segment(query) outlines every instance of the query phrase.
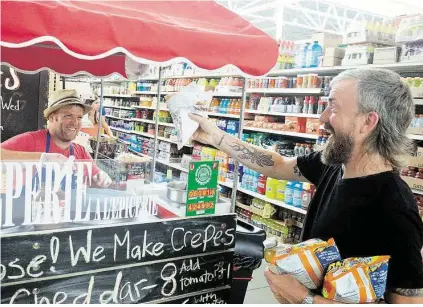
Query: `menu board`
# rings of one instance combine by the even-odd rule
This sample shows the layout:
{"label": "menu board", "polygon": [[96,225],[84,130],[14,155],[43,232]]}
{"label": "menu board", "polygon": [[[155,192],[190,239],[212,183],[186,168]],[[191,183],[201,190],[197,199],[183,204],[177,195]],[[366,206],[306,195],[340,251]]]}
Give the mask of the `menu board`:
{"label": "menu board", "polygon": [[46,71],[34,74],[23,74],[6,65],[1,65],[1,96],[0,100],[1,106],[1,118],[0,129],[2,142],[16,135],[29,131],[34,131],[42,128],[45,124],[45,120],[43,116],[43,110],[47,107],[48,99],[48,72]]}
{"label": "menu board", "polygon": [[200,217],[144,223],[125,223],[66,228],[29,232],[19,232],[1,233],[1,303],[93,303],[141,303],[152,302],[156,303],[175,302],[186,303],[227,302],[232,278],[232,261],[235,242],[236,222],[234,214],[220,216]]}
{"label": "menu board", "polygon": [[217,196],[217,187],[218,169],[219,163],[215,161],[205,161],[201,162],[191,162],[189,165],[187,195],[186,216],[192,216],[214,214]]}

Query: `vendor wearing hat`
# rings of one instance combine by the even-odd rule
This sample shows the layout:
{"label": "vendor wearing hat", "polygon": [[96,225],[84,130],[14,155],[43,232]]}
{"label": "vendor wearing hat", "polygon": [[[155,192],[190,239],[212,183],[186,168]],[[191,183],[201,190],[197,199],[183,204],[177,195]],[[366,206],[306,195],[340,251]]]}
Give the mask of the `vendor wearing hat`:
{"label": "vendor wearing hat", "polygon": [[[73,142],[81,128],[81,121],[84,115],[93,109],[84,103],[78,96],[76,90],[72,89],[65,89],[54,92],[51,96],[48,107],[44,112],[44,116],[48,121],[48,128],[42,130],[27,132],[16,136],[0,144],[0,147],[5,150],[23,152],[39,152],[44,153],[41,158],[45,161],[46,159],[51,160],[52,157],[59,159],[60,155],[68,158],[73,155],[76,160],[92,160],[90,155],[83,146],[73,143]],[[111,183],[111,178],[104,172],[99,170],[93,162],[93,180],[99,187],[108,187]]]}

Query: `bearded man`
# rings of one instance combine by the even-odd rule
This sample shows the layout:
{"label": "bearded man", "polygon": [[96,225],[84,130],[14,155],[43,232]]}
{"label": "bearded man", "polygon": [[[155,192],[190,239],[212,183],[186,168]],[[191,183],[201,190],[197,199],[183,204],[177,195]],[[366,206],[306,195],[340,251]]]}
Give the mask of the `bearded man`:
{"label": "bearded man", "polygon": [[[334,239],[343,258],[389,255],[390,259],[385,300],[391,303],[423,303],[423,268],[421,255],[423,227],[413,193],[399,175],[400,158],[412,150],[412,142],[405,136],[414,114],[413,98],[407,85],[402,82],[399,75],[388,70],[364,68],[346,71],[333,78],[328,106],[320,118],[331,135],[324,150],[303,157],[287,158],[251,145],[223,132],[210,121],[199,116],[190,116],[201,125],[192,139],[217,147],[247,167],[273,178],[292,181],[308,181],[316,186],[316,193],[309,206],[303,229],[302,240],[317,238],[324,240]],[[266,272],[266,277],[272,290],[280,303],[335,303],[311,292],[291,276]]]}

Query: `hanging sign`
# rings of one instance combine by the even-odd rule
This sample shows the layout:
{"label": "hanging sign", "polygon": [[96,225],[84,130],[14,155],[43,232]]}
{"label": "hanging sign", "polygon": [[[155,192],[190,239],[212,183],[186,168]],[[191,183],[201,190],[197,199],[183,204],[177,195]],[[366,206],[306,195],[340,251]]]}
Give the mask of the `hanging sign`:
{"label": "hanging sign", "polygon": [[217,196],[218,162],[214,161],[206,161],[202,162],[191,162],[189,166],[187,194],[186,216],[192,216],[214,214]]}

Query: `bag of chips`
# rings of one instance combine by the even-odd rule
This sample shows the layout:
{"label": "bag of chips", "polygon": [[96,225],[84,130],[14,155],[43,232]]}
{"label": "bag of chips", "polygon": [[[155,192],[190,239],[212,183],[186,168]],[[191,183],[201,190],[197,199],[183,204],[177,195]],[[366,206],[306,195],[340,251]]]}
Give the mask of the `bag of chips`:
{"label": "bag of chips", "polygon": [[311,239],[295,245],[282,247],[281,249],[276,250],[272,260],[270,262],[269,269],[276,274],[288,274],[292,276],[309,289],[316,289],[321,287],[325,272],[331,263],[341,260],[341,257],[337,247],[333,239],[328,240],[327,242],[319,239]]}
{"label": "bag of chips", "polygon": [[324,279],[323,289],[322,294],[325,298],[343,303],[372,303],[382,298],[385,292],[388,272],[388,266],[389,256],[376,256],[374,257],[350,258],[336,262],[330,265]]}

